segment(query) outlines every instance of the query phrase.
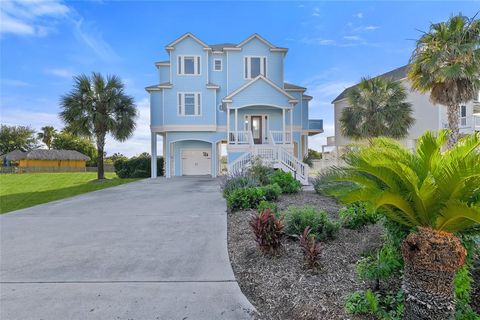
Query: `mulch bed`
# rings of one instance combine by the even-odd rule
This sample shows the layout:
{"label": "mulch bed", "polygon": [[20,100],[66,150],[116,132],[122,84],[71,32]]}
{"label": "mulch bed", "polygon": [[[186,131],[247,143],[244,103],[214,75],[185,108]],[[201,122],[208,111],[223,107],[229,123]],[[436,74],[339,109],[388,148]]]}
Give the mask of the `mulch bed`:
{"label": "mulch bed", "polygon": [[[320,260],[322,267],[316,273],[305,269],[303,265],[303,256],[297,240],[285,238],[283,250],[276,256],[263,255],[256,247],[251,230],[248,224],[249,217],[254,211],[250,210],[228,213],[228,247],[231,261],[235,275],[243,292],[260,313],[259,319],[374,319],[367,316],[357,316],[345,314],[344,303],[347,296],[354,291],[368,289],[369,285],[357,279],[356,274],[356,263],[363,253],[374,250],[382,245],[381,235],[382,231],[380,225],[370,226],[357,230],[340,229],[336,239],[322,243],[322,251]],[[333,219],[338,219],[338,211],[340,207],[332,198],[320,196],[312,191],[303,191],[297,194],[289,195],[282,195],[277,203],[281,211],[290,205],[303,205],[308,204],[327,211]]]}

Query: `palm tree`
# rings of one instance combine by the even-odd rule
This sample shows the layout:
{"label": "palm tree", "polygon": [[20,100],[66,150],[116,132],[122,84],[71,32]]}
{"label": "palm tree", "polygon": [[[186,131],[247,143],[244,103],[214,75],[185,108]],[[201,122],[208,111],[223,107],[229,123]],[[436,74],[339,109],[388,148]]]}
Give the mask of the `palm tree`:
{"label": "palm tree", "polygon": [[47,147],[49,149],[51,149],[51,146],[53,142],[53,140],[57,132],[55,128],[52,126],[45,126],[41,128],[41,133],[40,131],[37,135],[38,139],[42,141]]}
{"label": "palm tree", "polygon": [[459,105],[473,100],[480,88],[480,20],[459,15],[451,17],[447,22],[436,23],[430,26],[429,32],[424,33],[418,41],[411,58],[411,69],[408,75],[412,83],[413,88],[423,93],[430,92],[430,98],[433,103],[447,106],[448,125],[452,132],[448,143],[450,147],[459,139]]}
{"label": "palm tree", "polygon": [[373,79],[367,78],[362,78],[361,82],[349,91],[347,95],[349,105],[343,109],[340,119],[341,130],[344,135],[355,140],[366,139],[383,136],[399,139],[404,137],[408,134],[408,130],[413,124],[415,120],[412,116],[412,105],[405,101],[407,97],[406,91],[400,82],[384,78],[378,77]]}
{"label": "palm tree", "polygon": [[437,137],[431,132],[427,132],[419,138],[416,151],[412,153],[394,140],[386,138],[374,138],[370,146],[360,146],[358,150],[345,155],[347,166],[340,169],[334,179],[340,181],[349,181],[354,183],[354,191],[341,195],[342,199],[347,202],[364,201],[370,203],[389,219],[415,230],[407,236],[402,245],[402,253],[405,263],[403,281],[403,287],[406,295],[405,304],[405,319],[452,319],[455,308],[453,281],[456,272],[464,263],[466,252],[457,235],[463,232],[480,231],[480,133],[475,133],[463,138],[450,149],[442,153],[442,149],[448,140],[449,130],[439,130]]}
{"label": "palm tree", "polygon": [[115,139],[119,141],[124,141],[132,135],[135,128],[135,121],[137,113],[133,98],[124,93],[124,85],[117,76],[110,76],[104,77],[98,73],[93,73],[91,78],[84,74],[74,77],[74,86],[71,92],[61,97],[61,104],[62,110],[60,114],[61,119],[65,122],[70,132],[82,136],[90,137],[95,140],[97,147],[98,155],[97,159],[98,173],[98,179],[104,179],[104,168],[103,164],[104,156],[105,138],[108,133]]}

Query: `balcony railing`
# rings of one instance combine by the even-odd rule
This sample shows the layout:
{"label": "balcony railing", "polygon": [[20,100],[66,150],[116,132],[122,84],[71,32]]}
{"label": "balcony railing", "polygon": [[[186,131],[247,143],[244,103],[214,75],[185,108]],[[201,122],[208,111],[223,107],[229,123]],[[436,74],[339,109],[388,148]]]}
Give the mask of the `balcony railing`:
{"label": "balcony railing", "polygon": [[321,119],[312,119],[310,120],[309,121],[309,130],[319,131],[323,131],[323,120]]}
{"label": "balcony railing", "polygon": [[252,143],[251,138],[251,132],[249,131],[230,131],[228,135],[229,139],[228,140],[229,144],[248,144]]}
{"label": "balcony railing", "polygon": [[[273,144],[290,144],[292,143],[292,139],[291,132],[289,131],[286,132],[282,131],[270,131],[270,138]],[[285,136],[285,141],[284,139]]]}

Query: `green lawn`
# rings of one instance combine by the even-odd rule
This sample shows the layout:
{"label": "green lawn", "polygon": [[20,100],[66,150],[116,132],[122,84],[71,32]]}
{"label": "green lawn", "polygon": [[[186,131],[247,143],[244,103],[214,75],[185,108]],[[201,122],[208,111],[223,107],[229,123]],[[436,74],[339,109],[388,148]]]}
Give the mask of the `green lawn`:
{"label": "green lawn", "polygon": [[4,174],[0,175],[0,213],[3,213],[44,203],[69,197],[76,195],[119,185],[137,180],[138,179],[119,179],[115,173],[106,173],[107,181],[96,181],[96,173],[92,172],[83,172],[81,173],[41,173],[19,174]]}

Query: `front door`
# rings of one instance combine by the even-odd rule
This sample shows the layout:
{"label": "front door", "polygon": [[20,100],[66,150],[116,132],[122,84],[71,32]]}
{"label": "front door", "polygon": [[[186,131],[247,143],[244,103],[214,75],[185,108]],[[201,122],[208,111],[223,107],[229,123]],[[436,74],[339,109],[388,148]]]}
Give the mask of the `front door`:
{"label": "front door", "polygon": [[262,134],[263,130],[262,125],[262,117],[260,116],[251,116],[251,129],[254,142],[254,144],[262,144]]}

